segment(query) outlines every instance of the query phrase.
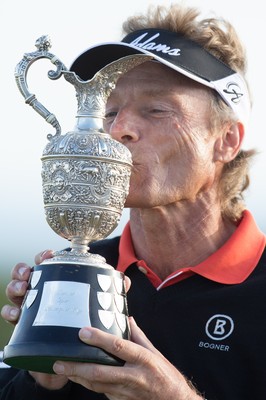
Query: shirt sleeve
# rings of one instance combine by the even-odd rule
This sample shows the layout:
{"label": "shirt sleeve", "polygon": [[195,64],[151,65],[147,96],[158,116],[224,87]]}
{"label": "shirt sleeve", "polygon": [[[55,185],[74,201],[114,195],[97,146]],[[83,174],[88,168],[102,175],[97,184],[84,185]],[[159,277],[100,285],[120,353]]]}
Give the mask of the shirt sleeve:
{"label": "shirt sleeve", "polygon": [[28,372],[24,370],[20,370],[13,368],[0,368],[0,400],[48,400],[71,400],[75,399],[82,400],[105,400],[107,399],[105,395],[91,391],[80,385],[70,381],[60,390],[48,390],[37,384]]}
{"label": "shirt sleeve", "polygon": [[12,369],[1,369],[0,372],[0,400],[27,400],[31,399],[46,400],[49,398],[49,400],[66,400],[72,398],[73,399],[71,392],[72,392],[72,383],[69,381],[62,389],[58,390],[49,390],[44,388],[37,384],[27,371],[21,370]]}

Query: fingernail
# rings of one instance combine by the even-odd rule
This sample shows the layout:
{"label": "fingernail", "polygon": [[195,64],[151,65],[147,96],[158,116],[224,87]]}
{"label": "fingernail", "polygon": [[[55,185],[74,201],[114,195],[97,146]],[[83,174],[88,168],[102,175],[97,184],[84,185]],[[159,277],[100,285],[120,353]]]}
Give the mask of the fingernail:
{"label": "fingernail", "polygon": [[63,374],[65,370],[65,368],[63,364],[59,362],[56,362],[53,366],[54,373],[55,371],[58,374]]}
{"label": "fingernail", "polygon": [[40,253],[39,257],[41,258],[39,259],[43,259],[46,254],[49,250],[47,249],[45,250],[41,253]]}
{"label": "fingernail", "polygon": [[91,339],[92,335],[92,333],[90,329],[86,328],[82,328],[79,333],[80,339],[83,340],[87,340]]}
{"label": "fingernail", "polygon": [[13,319],[17,319],[17,318],[19,314],[19,310],[17,309],[11,309],[9,314],[11,315],[9,316]]}
{"label": "fingernail", "polygon": [[19,281],[15,283],[15,288],[16,292],[19,292],[20,294],[23,284],[24,283]]}
{"label": "fingernail", "polygon": [[133,316],[129,316],[128,319],[129,317],[130,322],[134,323],[137,327],[137,324]]}
{"label": "fingernail", "polygon": [[21,278],[23,276],[27,269],[28,268],[22,267],[20,267],[18,271],[18,273],[20,276]]}

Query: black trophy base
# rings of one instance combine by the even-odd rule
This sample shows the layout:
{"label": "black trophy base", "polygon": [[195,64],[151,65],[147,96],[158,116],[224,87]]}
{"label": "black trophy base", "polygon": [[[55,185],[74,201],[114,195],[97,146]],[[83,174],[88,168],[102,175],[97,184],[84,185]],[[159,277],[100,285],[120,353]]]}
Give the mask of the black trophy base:
{"label": "black trophy base", "polygon": [[52,374],[54,373],[53,368],[54,363],[59,360],[63,361],[82,362],[102,364],[114,366],[123,366],[125,362],[119,359],[99,348],[86,345],[86,348],[80,345],[76,346],[72,343],[67,345],[65,344],[51,344],[39,343],[37,346],[36,343],[28,343],[24,345],[9,345],[5,347],[5,351],[4,362],[13,367],[19,369],[25,369],[29,371],[34,371]]}
{"label": "black trophy base", "polygon": [[7,364],[15,368],[52,374],[54,361],[72,361],[94,363],[117,366],[122,366],[124,362],[100,348],[83,343],[79,338],[78,333],[81,327],[91,326],[124,339],[129,339],[128,316],[125,290],[123,278],[123,274],[111,268],[105,268],[94,266],[74,264],[60,264],[41,265],[34,267],[30,282],[28,291],[23,304],[19,321],[16,326],[9,342],[5,347],[3,361]]}

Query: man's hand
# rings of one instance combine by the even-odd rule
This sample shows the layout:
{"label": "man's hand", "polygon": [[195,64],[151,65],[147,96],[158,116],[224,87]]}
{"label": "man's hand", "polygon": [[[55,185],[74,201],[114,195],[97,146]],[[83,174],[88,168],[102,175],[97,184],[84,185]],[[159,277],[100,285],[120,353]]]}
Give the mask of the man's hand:
{"label": "man's hand", "polygon": [[[11,323],[15,325],[19,318],[20,312],[20,308],[27,290],[28,286],[28,282],[32,269],[31,267],[24,263],[18,263],[12,271],[11,276],[11,281],[8,285],[6,289],[6,295],[13,305],[4,305],[1,311],[1,315],[6,321]],[[58,376],[50,374],[46,374],[37,372],[29,372],[36,382],[47,389],[54,390],[62,388],[68,381],[67,377],[63,376]],[[35,256],[35,263],[40,264],[44,260],[52,257],[53,252],[51,250],[47,250]]]}
{"label": "man's hand", "polygon": [[61,376],[66,376],[71,380],[84,386],[89,389],[100,393],[104,393],[111,400],[160,400],[164,399],[171,400],[200,400],[202,398],[185,378],[151,343],[132,318],[130,318],[131,336],[131,341],[120,339],[113,335],[105,333],[95,328],[84,328],[79,331],[80,339],[87,344],[97,346],[126,361],[124,367],[118,367],[86,363],[66,362],[57,361],[54,365],[54,371]]}
{"label": "man's hand", "polygon": [[[13,305],[4,305],[1,311],[1,316],[8,322],[15,324],[17,323],[20,313],[20,308],[27,290],[28,286],[28,282],[32,269],[31,267],[24,263],[18,263],[13,269],[11,273],[11,282],[7,285],[6,292],[7,297]],[[40,264],[44,259],[51,258],[53,254],[52,250],[46,250],[36,255],[35,260],[35,264]]]}

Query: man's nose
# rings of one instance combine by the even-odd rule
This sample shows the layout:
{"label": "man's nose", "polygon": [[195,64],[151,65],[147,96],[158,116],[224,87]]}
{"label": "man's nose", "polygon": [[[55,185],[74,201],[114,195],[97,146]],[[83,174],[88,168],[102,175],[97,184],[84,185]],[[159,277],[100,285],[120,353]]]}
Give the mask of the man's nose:
{"label": "man's nose", "polygon": [[109,132],[112,137],[120,142],[125,144],[129,142],[134,142],[138,140],[139,138],[139,121],[136,116],[133,115],[135,114],[124,112],[119,112],[116,116],[110,127],[110,128]]}

